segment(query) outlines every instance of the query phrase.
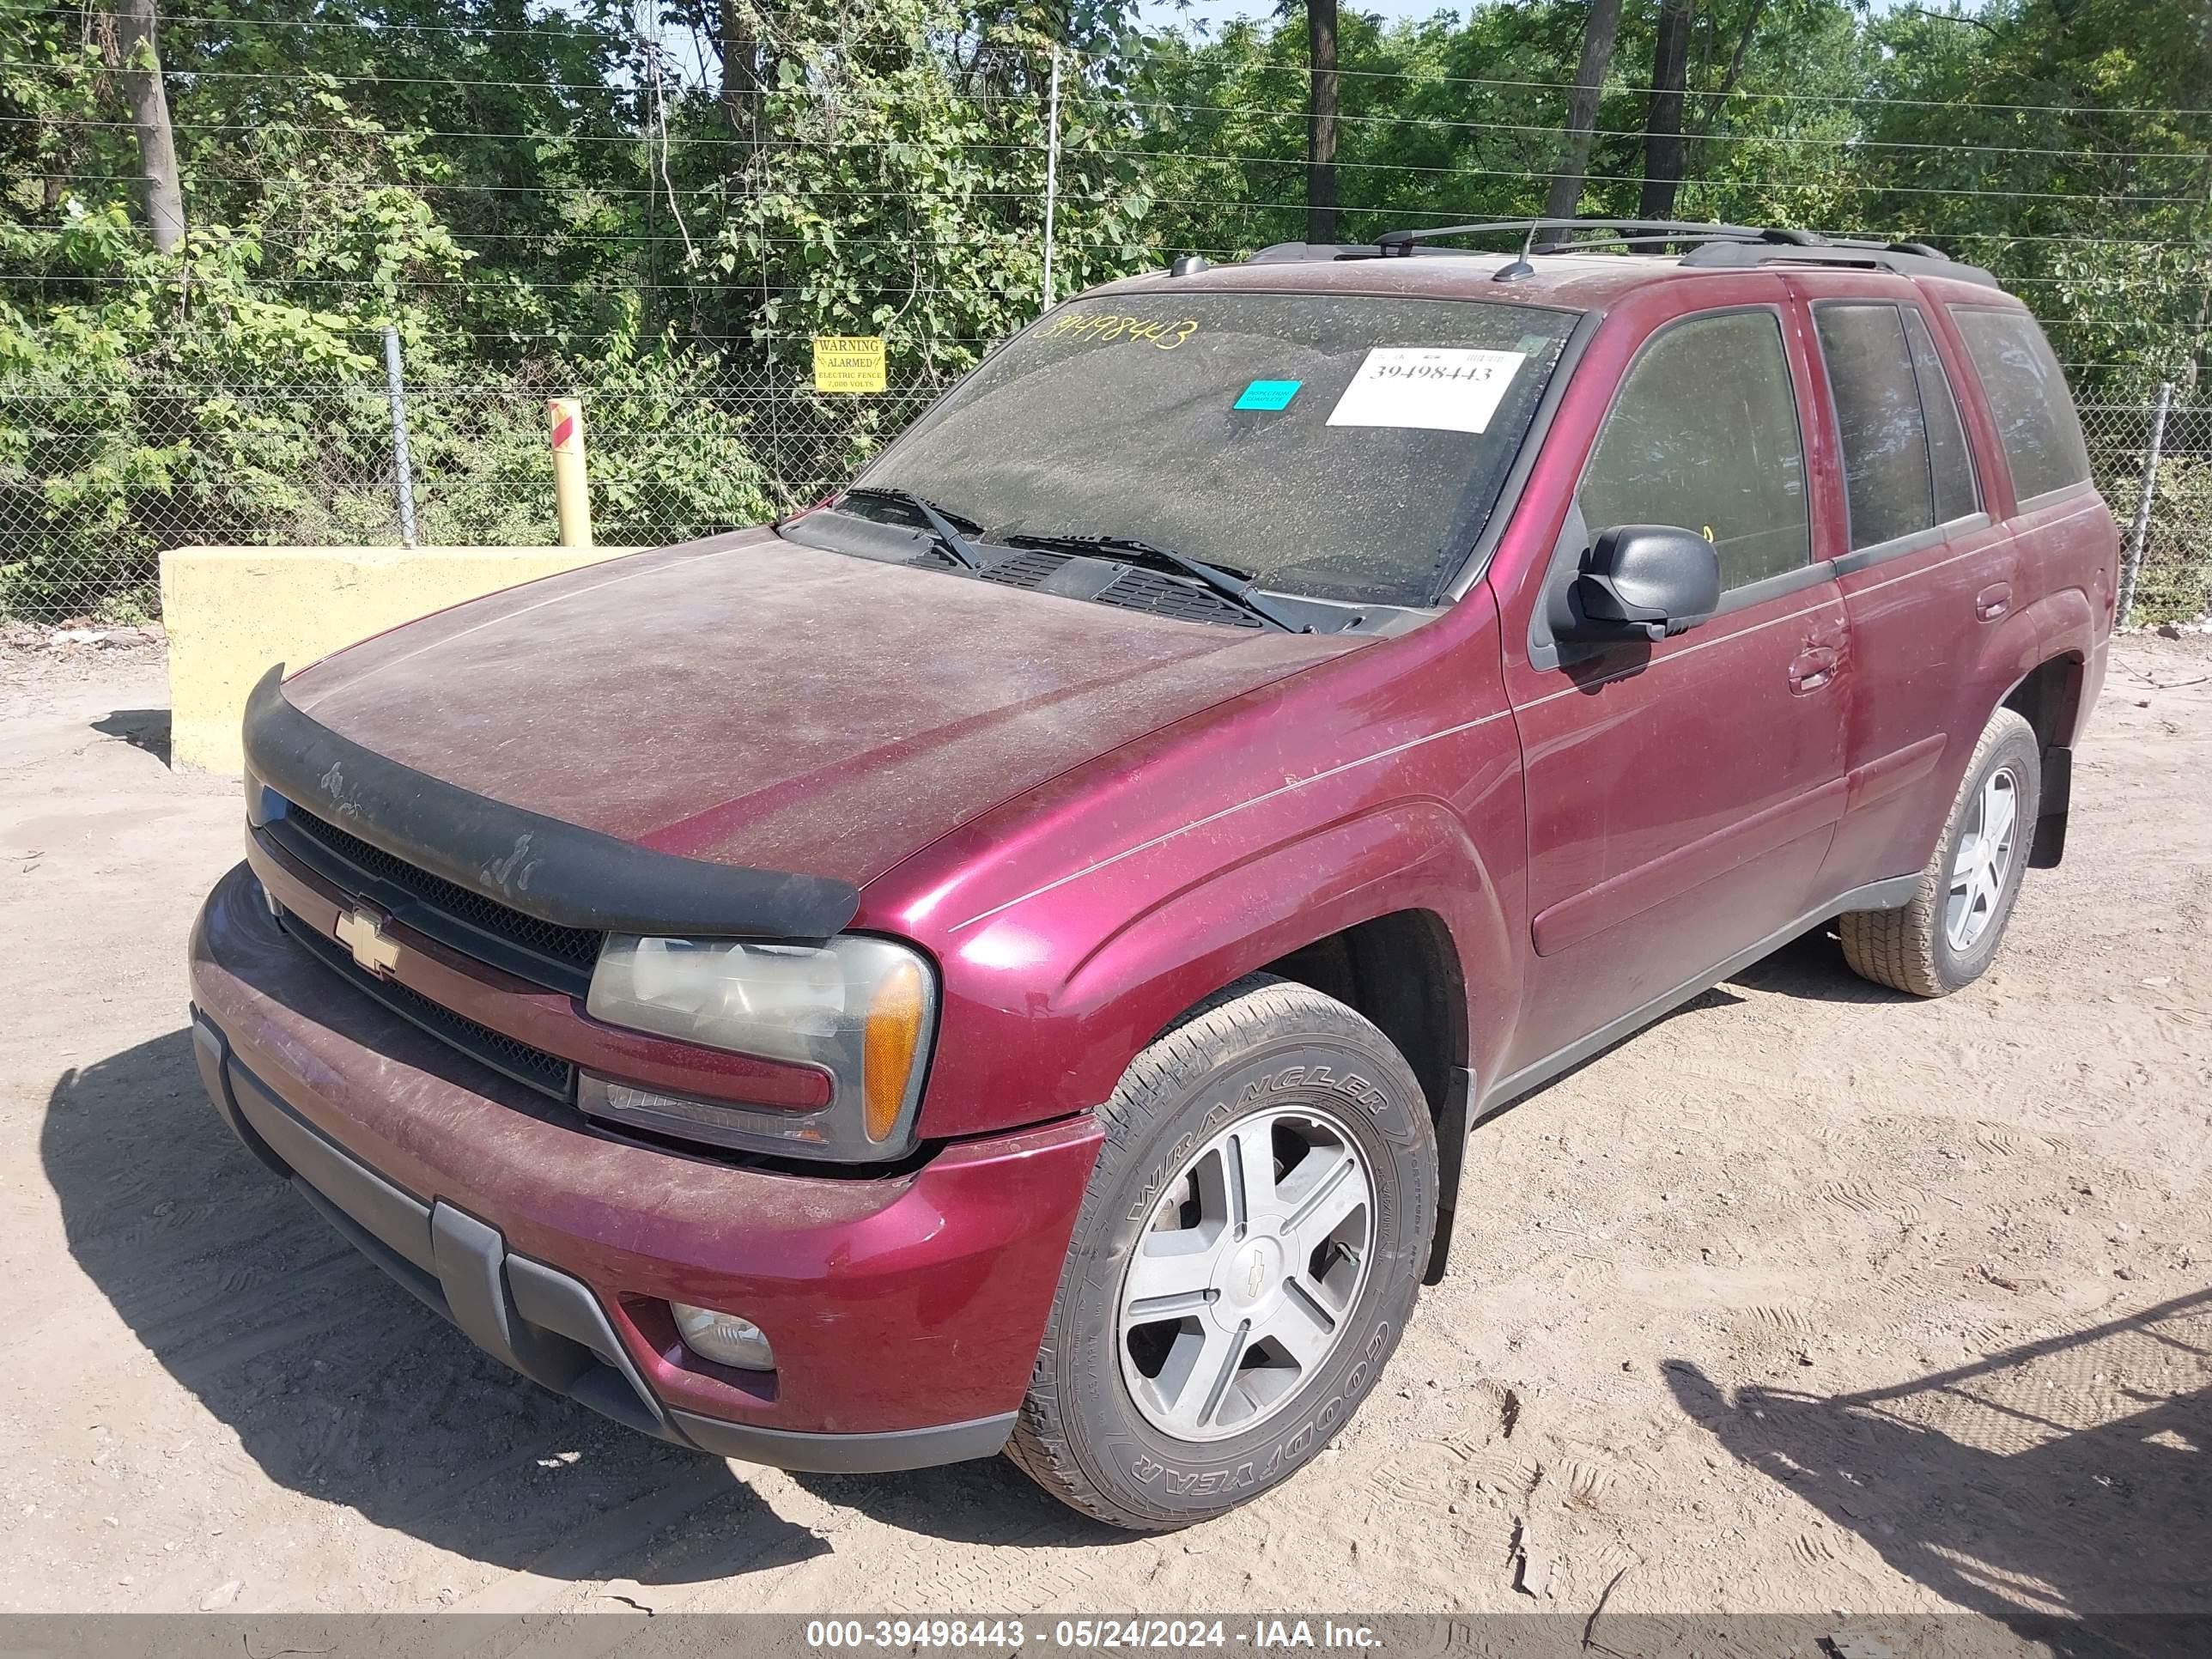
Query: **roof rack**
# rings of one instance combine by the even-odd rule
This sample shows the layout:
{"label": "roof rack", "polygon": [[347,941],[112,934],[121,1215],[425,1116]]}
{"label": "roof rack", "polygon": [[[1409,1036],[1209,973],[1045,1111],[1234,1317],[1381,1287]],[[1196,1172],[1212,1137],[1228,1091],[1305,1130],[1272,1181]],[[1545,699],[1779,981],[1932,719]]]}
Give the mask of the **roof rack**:
{"label": "roof rack", "polygon": [[[1370,245],[1316,246],[1282,243],[1254,255],[1255,262],[1323,258],[1343,260],[1445,254],[1461,251],[1422,245],[1474,235],[1513,234],[1523,239],[1518,258],[1494,274],[1493,281],[1510,282],[1534,274],[1534,257],[1602,250],[1677,246],[1681,265],[1699,268],[1750,268],[1773,264],[1838,265],[1887,270],[1906,276],[1942,276],[1990,287],[1999,286],[1994,276],[1980,267],[1958,263],[1927,243],[1864,237],[1829,237],[1806,229],[1753,227],[1722,222],[1613,218],[1537,217],[1385,231]],[[1548,229],[1571,233],[1566,238],[1539,246],[1537,234]]]}
{"label": "roof rack", "polygon": [[1376,240],[1382,257],[1401,257],[1411,253],[1418,244],[1481,234],[1525,234],[1524,258],[1531,252],[1551,252],[1570,250],[1577,244],[1564,241],[1535,246],[1536,234],[1545,230],[1607,230],[1622,233],[1644,233],[1661,240],[1675,236],[1721,236],[1753,240],[1765,234],[1756,228],[1724,223],[1631,219],[1559,217],[1539,217],[1486,222],[1461,225],[1385,231]]}

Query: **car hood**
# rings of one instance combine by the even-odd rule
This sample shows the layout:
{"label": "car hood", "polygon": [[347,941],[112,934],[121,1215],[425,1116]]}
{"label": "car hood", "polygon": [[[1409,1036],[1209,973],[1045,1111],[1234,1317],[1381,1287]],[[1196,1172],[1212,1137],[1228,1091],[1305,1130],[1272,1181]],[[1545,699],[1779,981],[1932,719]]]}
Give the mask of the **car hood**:
{"label": "car hood", "polygon": [[751,531],[601,563],[459,605],[335,653],[288,682],[285,697],[325,726],[399,763],[493,799],[671,854],[864,883],[980,811],[1156,728],[1360,642],[1181,621],[797,545],[764,531]]}

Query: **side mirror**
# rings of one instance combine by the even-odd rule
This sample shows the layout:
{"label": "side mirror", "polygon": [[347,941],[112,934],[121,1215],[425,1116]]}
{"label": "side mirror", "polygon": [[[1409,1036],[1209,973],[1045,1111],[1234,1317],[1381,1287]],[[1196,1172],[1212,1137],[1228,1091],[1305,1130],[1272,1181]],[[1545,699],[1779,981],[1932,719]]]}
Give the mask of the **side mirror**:
{"label": "side mirror", "polygon": [[1722,591],[1717,548],[1701,535],[1680,527],[1626,524],[1599,533],[1572,585],[1570,608],[1574,614],[1573,627],[1564,637],[1583,641],[1667,638],[1710,618],[1717,610]]}

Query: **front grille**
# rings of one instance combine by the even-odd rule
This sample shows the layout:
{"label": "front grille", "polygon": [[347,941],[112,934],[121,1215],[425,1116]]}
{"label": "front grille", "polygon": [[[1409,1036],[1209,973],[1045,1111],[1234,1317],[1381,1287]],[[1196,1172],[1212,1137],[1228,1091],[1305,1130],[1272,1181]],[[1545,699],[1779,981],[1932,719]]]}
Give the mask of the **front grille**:
{"label": "front grille", "polygon": [[1100,603],[1186,620],[1256,629],[1263,625],[1260,617],[1209,589],[1154,571],[1132,567],[1094,597]]}
{"label": "front grille", "polygon": [[516,1081],[565,1103],[573,1097],[574,1069],[568,1061],[477,1023],[393,981],[382,979],[362,969],[343,946],[285,910],[280,920],[288,933],[350,985],[434,1036]]}
{"label": "front grille", "polygon": [[579,992],[586,988],[605,936],[599,932],[546,923],[410,864],[289,802],[283,814],[265,827],[268,834],[352,896],[374,901],[399,921],[435,939],[554,988]]}

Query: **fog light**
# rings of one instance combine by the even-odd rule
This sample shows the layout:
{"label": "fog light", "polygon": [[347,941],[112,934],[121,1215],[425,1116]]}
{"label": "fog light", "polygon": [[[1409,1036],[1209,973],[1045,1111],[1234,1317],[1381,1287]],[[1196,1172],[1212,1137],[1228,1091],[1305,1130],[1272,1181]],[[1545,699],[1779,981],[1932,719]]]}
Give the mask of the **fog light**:
{"label": "fog light", "polygon": [[685,1344],[702,1356],[717,1363],[747,1370],[774,1370],[775,1358],[769,1340],[757,1326],[738,1316],[681,1304],[670,1304],[675,1322]]}

